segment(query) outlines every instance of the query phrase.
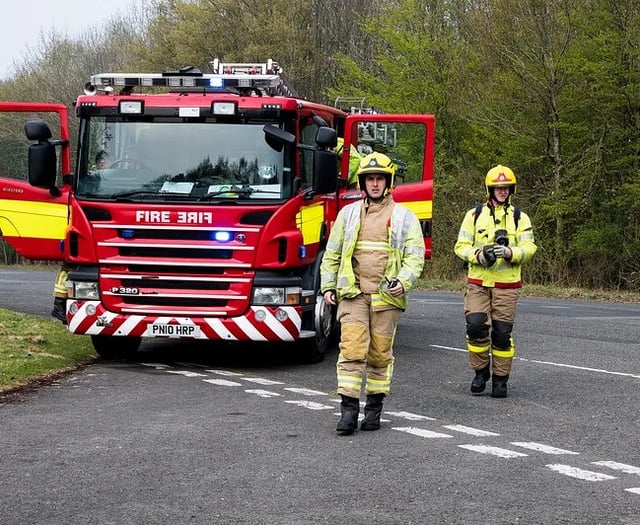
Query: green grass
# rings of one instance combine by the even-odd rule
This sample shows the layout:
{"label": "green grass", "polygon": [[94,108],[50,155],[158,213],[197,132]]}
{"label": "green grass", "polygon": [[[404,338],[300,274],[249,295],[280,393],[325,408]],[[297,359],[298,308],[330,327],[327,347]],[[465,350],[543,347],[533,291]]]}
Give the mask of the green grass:
{"label": "green grass", "polygon": [[89,336],[80,336],[69,333],[66,327],[56,321],[34,316],[16,313],[0,308],[0,394],[49,379],[91,361],[96,358]]}

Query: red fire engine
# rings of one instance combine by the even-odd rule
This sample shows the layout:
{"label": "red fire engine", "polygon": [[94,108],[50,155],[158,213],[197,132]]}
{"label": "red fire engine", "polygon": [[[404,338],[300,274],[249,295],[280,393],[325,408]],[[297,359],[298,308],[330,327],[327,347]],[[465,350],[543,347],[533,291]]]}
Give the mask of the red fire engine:
{"label": "red fire engine", "polygon": [[[74,104],[79,123],[76,166],[72,173],[66,106],[58,104],[0,103],[0,111],[59,114],[59,139],[53,141],[50,127],[40,118],[30,118],[24,127],[28,140],[28,181],[0,178],[0,234],[25,258],[64,261],[69,267],[67,319],[70,332],[89,335],[98,354],[106,357],[137,351],[142,338],[185,338],[205,340],[287,342],[297,345],[310,363],[323,359],[335,322],[335,313],[319,296],[319,266],[328,234],[340,207],[363,197],[359,189],[348,182],[349,157],[371,150],[383,151],[396,161],[398,168],[394,198],[411,208],[422,222],[427,247],[425,258],[431,256],[431,232],[434,124],[432,115],[393,115],[313,103],[297,96],[277,63],[221,63],[215,59],[210,75],[190,67],[160,74],[108,73],[94,75]],[[344,141],[343,155],[336,154],[337,137]]]}

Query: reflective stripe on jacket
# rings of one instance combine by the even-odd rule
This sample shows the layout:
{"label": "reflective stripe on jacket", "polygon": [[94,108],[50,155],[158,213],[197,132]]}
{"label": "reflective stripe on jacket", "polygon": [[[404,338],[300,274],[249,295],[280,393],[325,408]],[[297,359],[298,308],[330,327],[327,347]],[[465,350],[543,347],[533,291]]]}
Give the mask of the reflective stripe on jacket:
{"label": "reflective stripe on jacket", "polygon": [[[380,299],[385,303],[405,310],[408,303],[407,294],[421,274],[424,264],[424,240],[418,219],[412,212],[403,206],[390,202],[393,207],[389,229],[389,248],[388,259],[384,274],[381,278],[381,285],[386,282],[384,276],[390,280],[396,278],[402,283],[405,293],[399,297],[393,297],[385,291],[382,285],[380,291]],[[344,207],[338,215],[331,231],[321,265],[321,291],[335,290],[338,301],[345,298],[353,298],[361,293],[357,286],[352,264],[352,257],[358,237],[363,200]]]}
{"label": "reflective stripe on jacket", "polygon": [[[482,207],[479,217],[475,218],[475,208],[468,211],[463,220],[454,249],[456,255],[468,264],[467,282],[487,287],[508,288],[518,288],[522,286],[521,275],[521,266],[532,258],[537,251],[530,218],[522,211],[516,228],[512,206],[505,211],[504,206],[496,206],[493,216],[490,207],[486,205]],[[495,232],[502,229],[507,231],[512,257],[510,261],[499,258],[493,266],[486,268],[479,264],[476,255],[477,251],[488,245],[495,245]]]}

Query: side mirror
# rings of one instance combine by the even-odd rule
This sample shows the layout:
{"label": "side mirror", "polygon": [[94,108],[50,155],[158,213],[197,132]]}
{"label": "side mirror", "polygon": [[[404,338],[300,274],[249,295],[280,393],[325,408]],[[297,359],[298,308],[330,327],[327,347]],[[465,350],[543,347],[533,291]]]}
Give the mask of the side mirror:
{"label": "side mirror", "polygon": [[314,152],[313,187],[314,192],[318,194],[326,194],[333,193],[337,190],[338,180],[338,165],[336,153],[332,150],[317,150]]}
{"label": "side mirror", "polygon": [[25,133],[28,139],[38,141],[37,143],[29,145],[28,158],[28,174],[29,182],[32,186],[50,189],[54,188],[55,184],[57,169],[57,158],[55,148],[55,144],[49,141],[52,135],[50,129],[44,121],[39,120],[27,121],[25,127]]}

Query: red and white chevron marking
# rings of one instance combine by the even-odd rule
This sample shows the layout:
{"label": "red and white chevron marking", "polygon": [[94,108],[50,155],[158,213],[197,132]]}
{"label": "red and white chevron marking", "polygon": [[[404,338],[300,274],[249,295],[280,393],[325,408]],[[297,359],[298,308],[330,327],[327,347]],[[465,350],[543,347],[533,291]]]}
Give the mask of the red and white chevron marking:
{"label": "red and white chevron marking", "polygon": [[[299,339],[301,327],[301,316],[297,308],[289,306],[275,307],[252,306],[246,315],[231,318],[134,315],[122,315],[107,311],[99,301],[68,301],[69,331],[76,334],[125,336],[159,338],[182,338],[235,341],[293,341]],[[172,335],[158,335],[152,325],[162,326],[171,325],[185,327],[172,330]],[[286,312],[286,319],[280,321],[275,315],[278,310]],[[186,327],[196,327],[191,329]]]}

